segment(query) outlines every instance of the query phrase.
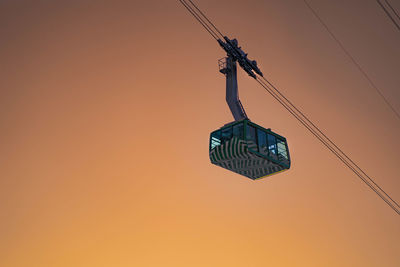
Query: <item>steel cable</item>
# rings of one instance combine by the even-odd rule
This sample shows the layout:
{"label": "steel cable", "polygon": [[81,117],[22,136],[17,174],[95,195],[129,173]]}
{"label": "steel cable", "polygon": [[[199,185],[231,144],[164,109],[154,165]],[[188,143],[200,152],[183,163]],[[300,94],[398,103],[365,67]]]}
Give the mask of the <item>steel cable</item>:
{"label": "steel cable", "polygon": [[[325,29],[331,36],[336,42],[342,50],[349,58],[352,62],[366,79],[369,83],[381,97],[387,105],[397,117],[400,121],[400,115],[396,110],[390,103],[379,89],[368,75],[363,69],[361,66],[347,50],[344,46],[339,40],[333,33],[326,24],[317,13],[309,4],[306,0],[303,0],[306,5],[313,14],[318,20]],[[380,3],[378,0],[377,1]]]}
{"label": "steel cable", "polygon": [[[398,203],[391,198],[380,186],[375,183],[373,179],[369,176],[352,160],[329,138],[302,112],[288,99],[270,82],[265,77],[257,76],[256,81],[276,100],[309,131],[324,145],[344,164],[369,187],[383,200],[398,214],[400,215],[400,211]],[[202,25],[216,40],[219,35],[208,25],[205,22],[196,11],[192,8],[183,0],[179,0],[186,8]],[[218,29],[191,0],[189,0],[194,7],[221,36],[224,36]]]}

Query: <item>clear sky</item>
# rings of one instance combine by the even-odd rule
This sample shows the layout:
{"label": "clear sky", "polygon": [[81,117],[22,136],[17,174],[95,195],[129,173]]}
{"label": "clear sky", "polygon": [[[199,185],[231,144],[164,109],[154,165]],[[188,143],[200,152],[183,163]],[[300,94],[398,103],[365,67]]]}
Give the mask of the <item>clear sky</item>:
{"label": "clear sky", "polygon": [[[291,170],[255,182],[211,164],[208,157],[209,133],[233,120],[225,101],[225,79],[218,69],[217,61],[225,53],[178,1],[77,1],[3,1],[0,7],[0,267],[31,266],[387,266],[400,266],[400,217],[325,148],[280,105],[243,72],[239,71],[239,89],[242,102],[251,120],[287,138],[292,159]],[[237,38],[249,57],[257,60],[262,71],[284,94],[322,129],[385,190],[400,203],[400,122],[307,8],[302,1],[269,1],[197,0],[197,4],[227,36]],[[400,112],[400,33],[375,1],[337,1],[309,0],[311,4],[396,109]],[[399,13],[400,1],[390,0]]]}

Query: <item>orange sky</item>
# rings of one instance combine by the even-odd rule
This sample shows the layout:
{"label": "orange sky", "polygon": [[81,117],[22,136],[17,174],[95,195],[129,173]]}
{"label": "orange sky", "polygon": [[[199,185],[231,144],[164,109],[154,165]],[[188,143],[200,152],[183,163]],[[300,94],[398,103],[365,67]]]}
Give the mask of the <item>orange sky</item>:
{"label": "orange sky", "polygon": [[[284,136],[288,139],[292,160],[291,170],[262,180],[254,181],[210,164],[208,156],[209,133],[233,119],[225,102],[225,79],[218,71],[217,59],[224,57],[222,49],[177,1],[4,1],[0,1],[0,149],[0,266],[322,266],[400,266],[400,218],[246,74],[239,72],[239,90],[243,104],[251,120]],[[400,183],[398,167],[400,156],[400,122],[301,1],[264,1],[200,0],[196,2],[228,37],[236,37],[252,59],[257,59],[264,74],[296,105],[300,108],[396,200],[400,202]],[[375,1],[322,1],[312,0],[311,4],[386,96],[396,110],[400,111],[400,34]],[[391,0],[392,5],[400,12],[400,1]]]}

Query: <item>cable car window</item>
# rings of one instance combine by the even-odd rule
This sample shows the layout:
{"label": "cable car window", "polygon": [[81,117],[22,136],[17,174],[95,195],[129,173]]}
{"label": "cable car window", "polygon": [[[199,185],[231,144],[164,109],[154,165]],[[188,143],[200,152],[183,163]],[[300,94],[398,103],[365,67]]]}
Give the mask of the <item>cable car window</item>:
{"label": "cable car window", "polygon": [[249,140],[256,142],[256,137],[255,128],[253,126],[247,125],[247,128],[246,139]]}
{"label": "cable car window", "polygon": [[243,123],[239,123],[241,124],[238,124],[234,126],[233,127],[233,136],[234,136],[240,139],[244,139],[244,132],[243,134],[244,130]]}
{"label": "cable car window", "polygon": [[277,154],[276,141],[276,140],[275,136],[274,136],[270,134],[268,134],[268,148],[271,153],[276,154]]}
{"label": "cable car window", "polygon": [[227,127],[229,128],[222,129],[221,138],[222,143],[226,142],[224,141],[229,141],[232,137],[232,127]]}
{"label": "cable car window", "polygon": [[217,146],[221,145],[221,131],[217,131],[213,133],[212,132],[211,139],[211,149],[213,149]]}
{"label": "cable car window", "polygon": [[258,150],[257,145],[256,133],[256,129],[253,126],[247,125],[246,138],[249,142],[250,140],[249,148],[256,151]]}
{"label": "cable car window", "polygon": [[265,154],[265,155],[268,154],[267,140],[267,136],[265,132],[259,129],[257,129],[257,133],[258,141],[259,152]]}
{"label": "cable car window", "polygon": [[287,155],[286,145],[284,141],[279,139],[277,139],[278,156],[278,157],[280,156],[284,157],[284,159],[288,160],[288,153]]}

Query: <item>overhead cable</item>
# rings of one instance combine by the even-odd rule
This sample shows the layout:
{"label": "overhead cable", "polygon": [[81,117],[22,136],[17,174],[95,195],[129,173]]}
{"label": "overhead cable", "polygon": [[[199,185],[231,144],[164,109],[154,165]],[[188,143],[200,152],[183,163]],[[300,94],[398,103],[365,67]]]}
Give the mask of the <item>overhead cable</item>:
{"label": "overhead cable", "polygon": [[366,79],[369,83],[381,97],[384,101],[388,107],[389,107],[399,120],[400,120],[400,114],[396,110],[390,103],[368,75],[363,69],[361,66],[355,59],[347,50],[344,46],[339,40],[333,33],[326,24],[317,13],[309,4],[306,0],[303,0],[306,5],[318,20],[321,24],[341,48],[343,52],[347,55],[352,62]]}
{"label": "overhead cable", "polygon": [[[390,13],[383,4],[380,0],[376,0],[381,7],[389,18],[390,18],[393,23],[397,28],[400,32],[400,27],[398,23],[395,20]],[[400,18],[396,11],[395,10],[390,4],[387,0],[385,0],[386,3],[391,9],[397,17],[399,20]]]}
{"label": "overhead cable", "polygon": [[329,138],[284,96],[280,92],[277,88],[272,85],[268,80],[263,77],[260,79],[258,76],[257,81],[270,94],[290,113],[308,130],[324,145],[336,156],[357,176],[369,187],[383,200],[398,214],[400,215],[400,208],[399,204],[388,195],[385,191],[352,160]]}
{"label": "overhead cable", "polygon": [[201,15],[206,19],[215,30],[219,33],[220,37],[222,37],[223,39],[224,36],[219,30],[205,15],[191,0],[188,1],[194,6],[196,10],[198,10]]}
{"label": "overhead cable", "polygon": [[217,34],[205,23],[199,15],[195,12],[191,6],[187,4],[184,0],[179,0],[182,4],[198,21],[212,36],[213,38],[217,40],[219,39]]}
{"label": "overhead cable", "polygon": [[[351,159],[329,138],[302,112],[288,99],[267,79],[261,76],[257,76],[255,80],[288,111],[292,115],[308,130],[340,160],[344,164],[382,199],[388,205],[400,216],[400,205],[388,195],[384,190]],[[179,0],[190,12],[207,30],[214,37],[219,34],[224,36],[204,14],[200,10],[191,0],[188,1],[195,7],[188,9],[189,4],[184,0]],[[204,19],[197,19],[200,17],[194,9],[201,13]],[[206,28],[204,18],[211,26],[207,25]],[[214,27],[214,30],[210,27]]]}

